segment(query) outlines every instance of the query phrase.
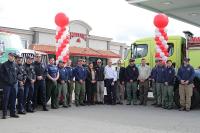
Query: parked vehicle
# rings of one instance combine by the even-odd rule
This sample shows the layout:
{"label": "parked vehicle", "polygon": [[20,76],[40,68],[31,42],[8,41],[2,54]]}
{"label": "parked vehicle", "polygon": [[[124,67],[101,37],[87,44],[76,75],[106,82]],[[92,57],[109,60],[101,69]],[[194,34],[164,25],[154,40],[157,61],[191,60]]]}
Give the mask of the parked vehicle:
{"label": "parked vehicle", "polygon": [[[176,70],[176,72],[183,62],[184,57],[189,57],[190,59],[190,64],[196,69],[200,66],[200,62],[198,58],[200,57],[200,38],[198,37],[193,37],[193,33],[186,31],[188,32],[184,32],[186,36],[186,38],[179,36],[169,36],[168,44],[169,46],[168,50],[169,54],[169,58],[168,59],[172,60]],[[129,60],[131,58],[135,58],[135,62],[137,65],[140,64],[142,58],[145,58],[150,66],[153,67],[155,66],[155,56],[156,50],[155,52],[156,46],[155,41],[153,37],[148,37],[150,38],[145,38],[137,40],[132,44],[127,56],[125,60],[125,66],[128,66]],[[192,100],[192,108],[195,108],[200,102],[200,79],[197,75],[194,79],[194,86]],[[179,101],[178,80],[177,80],[174,87],[174,100],[176,105],[180,107]]]}

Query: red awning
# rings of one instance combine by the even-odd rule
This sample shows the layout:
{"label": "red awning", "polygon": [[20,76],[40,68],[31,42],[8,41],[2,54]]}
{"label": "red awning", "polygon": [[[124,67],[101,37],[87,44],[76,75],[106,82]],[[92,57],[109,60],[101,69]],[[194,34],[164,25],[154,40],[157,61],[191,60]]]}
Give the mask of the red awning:
{"label": "red awning", "polygon": [[[108,50],[95,50],[91,48],[82,48],[73,46],[69,48],[69,52],[71,56],[84,56],[93,57],[108,58],[121,58],[121,56],[120,55]],[[35,50],[45,52],[49,54],[55,54],[56,50],[56,47],[55,46],[47,45],[41,45],[35,44],[37,45],[30,45],[30,47],[28,48]]]}

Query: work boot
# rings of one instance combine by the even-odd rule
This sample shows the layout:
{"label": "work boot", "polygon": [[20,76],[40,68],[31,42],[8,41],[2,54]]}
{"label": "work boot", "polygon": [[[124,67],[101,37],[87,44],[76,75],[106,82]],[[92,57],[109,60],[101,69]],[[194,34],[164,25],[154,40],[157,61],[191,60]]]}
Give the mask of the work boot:
{"label": "work boot", "polygon": [[43,108],[43,111],[49,111],[46,107],[45,105]]}
{"label": "work boot", "polygon": [[131,103],[127,103],[126,105],[131,105]]}
{"label": "work boot", "polygon": [[17,118],[19,118],[19,116],[15,114],[11,114],[13,115],[10,115],[10,117]]}
{"label": "work boot", "polygon": [[24,111],[19,111],[18,114],[26,115],[25,114],[27,113]]}
{"label": "work boot", "polygon": [[186,108],[183,107],[179,108],[179,111],[184,111],[185,109]]}
{"label": "work boot", "polygon": [[186,111],[189,112],[190,110],[190,108],[186,108]]}
{"label": "work boot", "polygon": [[8,116],[4,115],[3,114],[2,119],[7,119],[7,117]]}
{"label": "work boot", "polygon": [[156,106],[158,104],[156,102],[150,105]]}
{"label": "work boot", "polygon": [[157,104],[156,107],[162,107],[162,105],[161,104]]}

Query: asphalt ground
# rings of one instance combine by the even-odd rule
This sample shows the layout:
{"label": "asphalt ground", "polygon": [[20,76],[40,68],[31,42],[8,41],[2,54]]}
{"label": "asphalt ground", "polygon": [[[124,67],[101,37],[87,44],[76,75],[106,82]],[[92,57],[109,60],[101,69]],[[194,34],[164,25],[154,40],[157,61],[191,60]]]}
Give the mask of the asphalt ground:
{"label": "asphalt ground", "polygon": [[60,108],[55,110],[51,109],[47,112],[40,110],[34,113],[29,113],[25,115],[20,115],[20,118],[9,118],[5,120],[0,119],[0,133],[200,133],[200,109],[191,110],[190,112],[180,111],[176,109],[171,110],[167,110],[151,106],[150,103],[146,106],[134,105],[129,106],[125,105],[114,105],[116,106],[108,105],[100,105],[77,107],[73,106],[70,108]]}

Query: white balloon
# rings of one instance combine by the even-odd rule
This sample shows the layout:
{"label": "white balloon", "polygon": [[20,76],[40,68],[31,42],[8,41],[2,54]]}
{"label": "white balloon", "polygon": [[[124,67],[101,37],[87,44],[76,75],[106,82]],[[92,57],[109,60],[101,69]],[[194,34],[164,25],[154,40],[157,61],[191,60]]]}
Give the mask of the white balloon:
{"label": "white balloon", "polygon": [[167,50],[169,46],[167,45],[165,45],[165,47]]}
{"label": "white balloon", "polygon": [[165,37],[161,36],[159,38],[161,42],[165,39],[163,38]]}
{"label": "white balloon", "polygon": [[62,56],[58,56],[58,60],[62,60],[63,57]]}
{"label": "white balloon", "polygon": [[166,29],[168,28],[164,29],[165,33],[167,33],[168,29]]}
{"label": "white balloon", "polygon": [[160,53],[162,52],[160,48],[156,49],[157,52]]}
{"label": "white balloon", "polygon": [[156,36],[160,37],[161,35],[161,33],[159,32],[154,33],[156,34]]}
{"label": "white balloon", "polygon": [[59,46],[63,41],[62,39],[59,39],[58,42]]}
{"label": "white balloon", "polygon": [[160,52],[160,56],[163,57],[165,56],[163,52]]}
{"label": "white balloon", "polygon": [[157,28],[156,27],[155,32],[159,32],[159,29]]}
{"label": "white balloon", "polygon": [[165,39],[164,41],[163,39],[162,44],[167,45],[167,41]]}

